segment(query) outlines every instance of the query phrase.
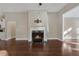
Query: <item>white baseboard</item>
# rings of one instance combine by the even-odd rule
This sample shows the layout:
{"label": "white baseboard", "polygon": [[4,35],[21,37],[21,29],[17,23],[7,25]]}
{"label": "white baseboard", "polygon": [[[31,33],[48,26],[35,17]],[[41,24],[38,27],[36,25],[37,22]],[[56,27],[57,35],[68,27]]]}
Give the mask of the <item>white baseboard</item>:
{"label": "white baseboard", "polygon": [[[27,38],[16,38],[16,40],[27,40]],[[6,39],[5,40],[13,39],[9,37]]]}
{"label": "white baseboard", "polygon": [[[48,38],[48,40],[60,40],[63,41],[61,39],[57,38]],[[28,40],[29,41],[27,38],[16,38],[16,40]],[[8,39],[4,39],[7,40],[12,39],[10,38],[6,38]]]}
{"label": "white baseboard", "polygon": [[62,39],[56,38],[48,38],[48,40],[57,40],[62,41]]}
{"label": "white baseboard", "polygon": [[48,40],[51,40],[58,39],[60,38],[48,38]]}
{"label": "white baseboard", "polygon": [[9,37],[4,40],[7,40],[12,39]]}
{"label": "white baseboard", "polygon": [[16,40],[29,40],[26,38],[16,38]]}

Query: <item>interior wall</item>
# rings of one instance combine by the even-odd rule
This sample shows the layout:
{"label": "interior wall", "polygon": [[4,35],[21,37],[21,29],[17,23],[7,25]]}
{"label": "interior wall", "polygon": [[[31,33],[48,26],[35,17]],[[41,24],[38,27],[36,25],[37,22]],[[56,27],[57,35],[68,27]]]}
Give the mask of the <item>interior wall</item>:
{"label": "interior wall", "polygon": [[[16,38],[23,38],[27,38],[27,22],[28,16],[27,18],[27,13],[21,12],[9,12],[5,13],[6,15],[6,17],[7,23],[11,21],[15,21],[16,23]],[[7,34],[9,35],[8,31]],[[17,39],[17,40],[18,40],[19,39]]]}
{"label": "interior wall", "polygon": [[8,39],[13,38],[17,37],[16,36],[16,22],[14,21],[8,21],[7,24],[6,31],[7,29],[6,33],[7,35],[6,36]]}
{"label": "interior wall", "polygon": [[79,39],[79,18],[69,17],[65,17],[64,20],[64,39]]}
{"label": "interior wall", "polygon": [[58,13],[58,20],[59,18],[58,23],[59,23],[58,28],[59,26],[58,31],[59,32],[58,37],[60,40],[63,39],[63,16],[62,15],[66,12],[70,10],[79,5],[79,3],[69,3],[65,6],[63,6],[65,7],[61,9]]}
{"label": "interior wall", "polygon": [[48,13],[48,19],[49,29],[48,38],[56,38],[57,40],[58,37],[58,33],[59,35],[58,29],[59,27],[58,26],[59,24],[58,19],[59,21],[57,13]]}
{"label": "interior wall", "polygon": [[[20,38],[24,38],[27,38],[28,32],[27,34],[28,30],[27,27],[28,29],[27,25],[28,27],[28,13],[26,12],[7,12],[5,13],[6,17],[6,22],[8,23],[9,22],[13,22],[11,21],[16,22],[16,38],[19,38],[19,39],[16,40],[20,40]],[[59,31],[58,27],[59,28],[58,24],[59,26],[59,20],[58,22],[59,19],[57,13],[48,13],[48,20],[49,28],[48,39],[53,38],[58,38],[59,34],[58,36],[59,32],[57,31]],[[7,34],[8,35],[9,35],[8,31]],[[24,39],[26,40],[28,39]],[[7,23],[7,25],[8,25],[8,24]]]}

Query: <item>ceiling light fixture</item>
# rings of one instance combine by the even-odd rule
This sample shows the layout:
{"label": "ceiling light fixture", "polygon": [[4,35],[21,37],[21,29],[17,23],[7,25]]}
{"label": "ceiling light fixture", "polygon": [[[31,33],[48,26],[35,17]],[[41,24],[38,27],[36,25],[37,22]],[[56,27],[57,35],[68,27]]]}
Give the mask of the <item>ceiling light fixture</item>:
{"label": "ceiling light fixture", "polygon": [[42,6],[42,3],[39,3],[39,6]]}

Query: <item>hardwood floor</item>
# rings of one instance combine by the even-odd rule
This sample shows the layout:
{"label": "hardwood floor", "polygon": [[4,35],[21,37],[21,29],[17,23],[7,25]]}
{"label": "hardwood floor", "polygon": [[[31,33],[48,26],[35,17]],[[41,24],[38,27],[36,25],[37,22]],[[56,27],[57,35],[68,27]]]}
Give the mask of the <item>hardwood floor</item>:
{"label": "hardwood floor", "polygon": [[[13,39],[6,41],[2,41],[1,39],[0,44],[0,50],[7,50],[9,55],[12,56],[65,56],[63,55],[68,56],[75,55],[79,55],[79,54],[78,50],[72,50],[72,47],[71,50],[68,49],[70,49],[69,45],[68,45],[64,42],[57,40],[48,40],[48,42],[43,44],[36,44],[38,43],[34,44],[27,42],[29,41],[21,40],[17,40],[17,41],[14,39]],[[64,46],[64,44],[65,44],[65,45]]]}

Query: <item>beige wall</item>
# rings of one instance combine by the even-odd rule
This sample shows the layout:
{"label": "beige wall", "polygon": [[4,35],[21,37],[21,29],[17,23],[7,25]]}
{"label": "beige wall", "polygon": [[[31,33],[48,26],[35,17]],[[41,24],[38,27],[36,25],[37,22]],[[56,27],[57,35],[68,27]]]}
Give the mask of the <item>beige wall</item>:
{"label": "beige wall", "polygon": [[[16,23],[16,37],[19,38],[26,38],[27,36],[27,21],[28,17],[27,19],[27,13],[22,12],[24,13],[20,12],[21,13],[17,12],[8,12],[7,11],[6,16],[7,23],[11,21],[15,21]],[[8,35],[9,35],[8,31],[7,34]]]}
{"label": "beige wall", "polygon": [[[25,12],[21,13],[23,12],[18,13],[20,12],[15,13],[17,12],[12,13],[14,12],[10,12],[8,13],[7,11],[6,15],[6,19],[7,23],[10,21],[15,21],[16,23],[16,37],[18,38],[27,38],[28,32],[27,34],[28,30],[27,31],[28,21],[27,23],[28,20],[28,13],[23,13]],[[48,38],[61,38],[62,36],[61,37],[62,32],[61,28],[62,30],[62,19],[61,15],[59,15],[56,13],[48,13],[48,19],[49,29]],[[65,20],[65,22],[66,22],[66,21]],[[69,21],[68,20],[68,22],[69,22]],[[73,22],[74,22],[74,21],[73,20]],[[28,39],[26,39],[26,40],[27,40]]]}
{"label": "beige wall", "polygon": [[79,18],[72,18],[74,17],[66,18],[68,17],[64,18],[64,31],[65,35],[64,33],[64,39],[79,39]]}
{"label": "beige wall", "polygon": [[48,13],[48,18],[49,30],[48,38],[58,38],[58,34],[59,34],[58,29],[59,27],[58,28],[59,23],[58,22],[59,18],[58,20],[58,15],[55,13]]}
{"label": "beige wall", "polygon": [[[16,23],[16,37],[19,38],[27,38],[27,34],[28,36],[27,31],[28,31],[27,28],[28,22],[27,24],[28,18],[28,13],[23,13],[25,12],[21,13],[23,12],[18,13],[20,12],[7,12],[6,15],[6,19],[7,23],[11,21],[15,21]],[[56,13],[48,13],[48,17],[49,29],[48,38],[58,38],[58,17]],[[9,35],[9,34],[10,33],[6,34]]]}
{"label": "beige wall", "polygon": [[6,37],[9,38],[15,38],[16,36],[16,22],[14,21],[8,21],[7,24],[6,31],[7,29],[6,34],[7,34]]}

